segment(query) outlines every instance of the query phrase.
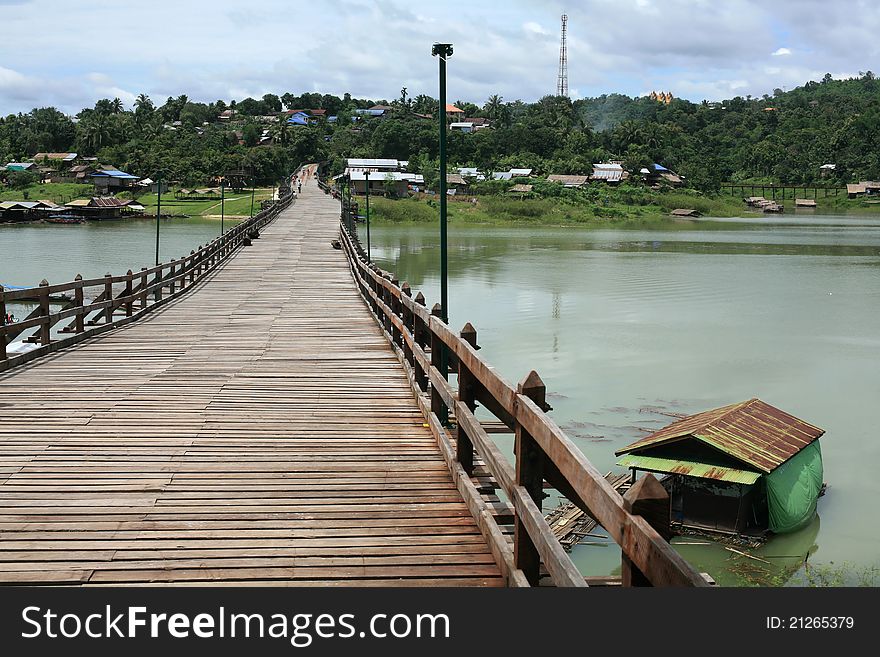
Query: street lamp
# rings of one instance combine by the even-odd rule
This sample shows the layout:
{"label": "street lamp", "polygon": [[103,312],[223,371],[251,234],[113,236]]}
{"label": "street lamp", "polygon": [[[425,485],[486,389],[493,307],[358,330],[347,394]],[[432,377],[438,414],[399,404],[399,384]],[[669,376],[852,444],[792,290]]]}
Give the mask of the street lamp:
{"label": "street lamp", "polygon": [[369,170],[365,168],[365,183],[366,199],[365,203],[366,223],[367,251],[368,264],[372,262],[371,257],[370,226],[370,215],[369,206],[371,189],[370,185]]}
{"label": "street lamp", "polygon": [[254,212],[255,183],[254,169],[251,170],[252,176],[252,191],[251,200],[250,215],[252,219]]}
{"label": "street lamp", "polygon": [[156,233],[155,256],[155,266],[159,264],[160,229],[161,205],[162,183],[162,171],[157,171],[157,200],[156,223]]}
{"label": "street lamp", "polygon": [[225,205],[225,179],[221,181],[221,235],[221,237],[224,233]]}
{"label": "street lamp", "polygon": [[446,119],[446,60],[454,54],[452,44],[434,43],[432,49],[432,56],[439,56],[439,146],[440,168],[440,215],[441,285],[441,318],[444,323],[448,323],[448,270],[447,217],[447,192]]}

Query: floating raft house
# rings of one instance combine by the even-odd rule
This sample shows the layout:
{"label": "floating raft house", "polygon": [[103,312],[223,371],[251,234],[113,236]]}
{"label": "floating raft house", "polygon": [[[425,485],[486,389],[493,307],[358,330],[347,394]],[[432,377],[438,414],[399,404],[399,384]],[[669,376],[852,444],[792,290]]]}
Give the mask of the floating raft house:
{"label": "floating raft house", "polygon": [[823,486],[823,468],[819,439],[825,431],[753,397],[747,401],[686,417],[617,451],[618,465],[633,470],[667,474],[662,483],[670,494],[672,523],[685,527],[739,534],[760,535],[766,532],[785,533],[797,530],[812,521]]}

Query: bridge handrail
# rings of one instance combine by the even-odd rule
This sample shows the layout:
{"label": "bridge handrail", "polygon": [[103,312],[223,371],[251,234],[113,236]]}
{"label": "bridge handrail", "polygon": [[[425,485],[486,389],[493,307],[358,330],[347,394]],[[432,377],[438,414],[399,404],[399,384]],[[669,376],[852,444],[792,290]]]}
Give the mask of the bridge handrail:
{"label": "bridge handrail", "polygon": [[[0,286],[0,373],[37,357],[75,343],[87,337],[130,322],[190,289],[199,280],[212,271],[274,219],[296,199],[289,185],[275,203],[225,232],[210,242],[177,259],[135,272],[128,270],[125,274],[115,276],[108,274],[101,278],[87,279],[78,276],[73,281],[50,285],[45,279],[40,286],[7,290]],[[7,302],[23,300],[37,301],[39,305],[24,319],[12,324],[5,324]],[[25,340],[40,345],[36,348],[22,353],[8,353],[8,345],[17,337],[36,326],[39,330]],[[69,317],[74,320],[59,330],[65,337],[51,337],[52,327]],[[62,295],[63,308],[54,312],[49,311],[52,296]],[[88,303],[83,295],[88,287],[102,290]],[[113,284],[124,284],[125,288],[114,297]],[[113,318],[117,311],[124,313],[123,317]]]}
{"label": "bridge handrail", "polygon": [[[514,388],[477,354],[476,332],[469,323],[457,336],[440,318],[439,304],[429,311],[420,292],[413,298],[409,285],[367,263],[362,247],[352,239],[344,223],[339,234],[356,282],[406,368],[416,395],[461,491],[500,560],[510,584],[537,584],[541,560],[557,586],[584,586],[584,580],[554,536],[536,501],[541,501],[544,479],[600,523],[623,551],[624,583],[646,581],[658,586],[707,586],[707,581],[682,558],[643,516],[633,512],[640,500],[621,497],[552,419],[546,415],[545,387],[534,371]],[[471,481],[475,449],[513,506],[515,532],[512,552],[495,520]],[[478,401],[517,436],[516,461],[512,465],[493,442],[483,424],[473,412]],[[442,372],[445,356],[447,367],[458,373],[458,390],[454,390]],[[457,423],[454,440],[444,423],[451,409]]]}

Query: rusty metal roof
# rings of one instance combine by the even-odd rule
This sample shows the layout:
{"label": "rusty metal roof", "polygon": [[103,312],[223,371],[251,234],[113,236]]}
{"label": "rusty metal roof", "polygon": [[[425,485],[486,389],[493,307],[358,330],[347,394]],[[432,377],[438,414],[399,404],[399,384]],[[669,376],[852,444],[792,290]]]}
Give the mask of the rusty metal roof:
{"label": "rusty metal roof", "polygon": [[801,420],[756,398],[746,401],[686,417],[617,451],[616,456],[629,453],[644,453],[651,448],[687,439],[694,438],[726,454],[763,472],[768,473],[792,457],[805,447],[824,434],[824,430]]}
{"label": "rusty metal roof", "polygon": [[763,473],[758,472],[703,463],[686,459],[675,459],[656,457],[638,454],[626,454],[617,462],[618,466],[656,472],[686,475],[701,478],[705,478],[743,484],[753,484],[759,480]]}

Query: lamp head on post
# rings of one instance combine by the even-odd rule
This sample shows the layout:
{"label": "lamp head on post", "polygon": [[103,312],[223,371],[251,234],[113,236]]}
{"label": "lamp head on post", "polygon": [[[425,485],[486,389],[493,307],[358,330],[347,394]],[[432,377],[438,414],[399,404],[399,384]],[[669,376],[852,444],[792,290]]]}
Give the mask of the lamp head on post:
{"label": "lamp head on post", "polygon": [[432,47],[432,56],[440,56],[446,58],[451,57],[453,53],[453,45],[445,43],[434,43]]}

